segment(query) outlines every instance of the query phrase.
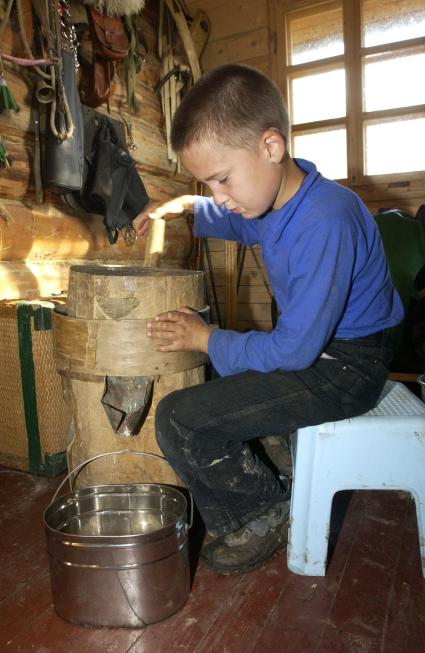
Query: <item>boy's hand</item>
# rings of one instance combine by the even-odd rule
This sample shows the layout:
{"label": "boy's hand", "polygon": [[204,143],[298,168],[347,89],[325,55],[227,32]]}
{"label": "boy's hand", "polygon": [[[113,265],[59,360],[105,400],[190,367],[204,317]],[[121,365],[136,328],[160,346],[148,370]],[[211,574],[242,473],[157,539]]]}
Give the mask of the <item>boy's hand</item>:
{"label": "boy's hand", "polygon": [[156,345],[154,349],[161,352],[180,351],[191,351],[208,353],[208,341],[210,333],[214,327],[209,325],[193,310],[187,307],[183,307],[176,310],[164,313],[157,316],[152,320],[148,321],[146,326],[148,337],[157,339],[168,340],[170,344]]}
{"label": "boy's hand", "polygon": [[151,202],[145,207],[144,211],[137,216],[133,221],[133,227],[136,231],[139,238],[146,235],[148,230],[148,223],[149,219],[154,219],[163,218],[167,220],[177,218],[186,211],[192,211],[196,196],[188,195],[183,195],[164,203],[158,202]]}

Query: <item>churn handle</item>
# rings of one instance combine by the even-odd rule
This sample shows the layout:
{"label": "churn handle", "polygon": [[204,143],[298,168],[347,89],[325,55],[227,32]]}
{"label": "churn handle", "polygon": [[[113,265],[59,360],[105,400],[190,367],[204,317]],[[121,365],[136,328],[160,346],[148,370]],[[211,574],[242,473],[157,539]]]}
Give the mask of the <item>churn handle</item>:
{"label": "churn handle", "polygon": [[[95,460],[99,459],[103,457],[125,453],[129,453],[156,458],[168,463],[164,457],[159,455],[148,452],[143,452],[130,449],[126,449],[118,451],[102,453],[84,461],[68,473],[64,480],[60,484],[55,493],[49,505],[53,504],[60,491],[68,479],[78,472],[84,467]],[[192,527],[194,514],[194,504],[191,492],[188,489],[188,493],[190,498],[190,510],[189,529]],[[73,486],[74,478],[71,481],[71,489]]]}

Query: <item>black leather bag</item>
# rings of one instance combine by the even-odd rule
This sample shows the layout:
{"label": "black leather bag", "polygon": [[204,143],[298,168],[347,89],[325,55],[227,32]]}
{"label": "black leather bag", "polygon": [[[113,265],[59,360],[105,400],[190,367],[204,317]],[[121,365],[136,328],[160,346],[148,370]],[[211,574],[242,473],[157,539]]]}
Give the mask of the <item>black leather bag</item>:
{"label": "black leather bag", "polygon": [[121,123],[84,106],[85,160],[83,185],[80,191],[66,194],[65,202],[74,209],[83,209],[88,212],[103,215],[109,241],[115,243],[120,229],[130,226],[134,218],[142,211],[149,201],[145,188],[136,168],[136,163],[129,154],[125,142],[125,132]]}
{"label": "black leather bag", "polygon": [[[46,137],[42,169],[43,185],[53,191],[81,190],[83,182],[84,158],[84,132],[82,108],[77,86],[73,54],[62,50],[62,76],[64,89],[74,125],[74,130],[72,136],[62,141],[58,140],[52,132],[49,119],[46,123]],[[56,106],[55,117],[55,125],[59,132],[64,127],[64,119],[63,111]],[[52,104],[50,111],[54,110]]]}

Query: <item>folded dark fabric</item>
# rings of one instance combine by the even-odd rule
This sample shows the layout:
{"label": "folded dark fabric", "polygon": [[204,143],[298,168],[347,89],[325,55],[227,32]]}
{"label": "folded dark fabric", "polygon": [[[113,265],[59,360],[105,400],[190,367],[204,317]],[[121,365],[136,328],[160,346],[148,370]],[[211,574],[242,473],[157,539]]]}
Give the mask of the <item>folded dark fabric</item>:
{"label": "folded dark fabric", "polygon": [[119,230],[130,225],[132,221],[143,209],[149,201],[144,185],[136,169],[136,163],[127,151],[122,124],[102,114],[85,109],[85,137],[86,149],[83,188],[77,192],[66,195],[66,203],[74,208],[83,208],[89,212],[103,215],[110,243],[116,242]]}

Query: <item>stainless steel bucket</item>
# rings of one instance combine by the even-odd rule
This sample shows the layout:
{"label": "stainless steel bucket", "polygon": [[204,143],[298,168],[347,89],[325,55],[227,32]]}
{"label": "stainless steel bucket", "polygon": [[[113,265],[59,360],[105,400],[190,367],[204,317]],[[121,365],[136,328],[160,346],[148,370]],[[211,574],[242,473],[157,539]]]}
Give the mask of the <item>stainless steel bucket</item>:
{"label": "stainless steel bucket", "polygon": [[65,482],[92,461],[107,455],[131,453],[164,459],[158,455],[128,450],[98,455],[80,464],[62,482],[44,514],[54,605],[58,614],[67,621],[92,626],[110,626],[141,627],[163,620],[178,610],[189,597],[190,579],[188,555],[188,531],[192,524],[193,504],[188,524],[186,499],[180,491],[170,486],[155,484],[101,485],[73,491],[56,498]]}

